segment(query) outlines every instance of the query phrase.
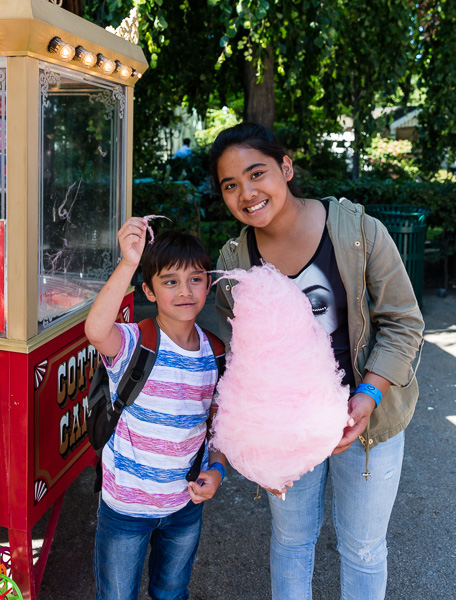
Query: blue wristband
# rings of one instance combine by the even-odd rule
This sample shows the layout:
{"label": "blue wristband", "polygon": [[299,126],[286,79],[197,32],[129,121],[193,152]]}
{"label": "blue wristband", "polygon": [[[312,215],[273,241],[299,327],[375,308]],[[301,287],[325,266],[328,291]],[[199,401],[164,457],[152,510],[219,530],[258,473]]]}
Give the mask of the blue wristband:
{"label": "blue wristband", "polygon": [[213,469],[217,470],[220,474],[222,479],[221,478],[221,483],[223,482],[225,475],[225,468],[222,463],[218,462],[214,462],[209,466],[207,470],[211,470]]}
{"label": "blue wristband", "polygon": [[373,398],[376,404],[376,407],[378,407],[382,399],[382,395],[381,391],[372,384],[364,383],[360,383],[356,389],[355,393],[363,393],[368,395]]}

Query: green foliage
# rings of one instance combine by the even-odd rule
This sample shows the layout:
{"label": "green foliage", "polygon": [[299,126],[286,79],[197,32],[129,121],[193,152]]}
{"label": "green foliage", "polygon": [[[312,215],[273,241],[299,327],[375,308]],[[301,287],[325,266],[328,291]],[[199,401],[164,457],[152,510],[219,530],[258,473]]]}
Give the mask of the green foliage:
{"label": "green foliage", "polygon": [[376,128],[373,112],[381,95],[384,106],[396,92],[399,82],[405,75],[407,68],[407,57],[410,46],[411,4],[406,0],[352,0],[348,2],[339,2],[332,12],[333,26],[336,30],[331,55],[322,66],[322,84],[324,92],[320,101],[327,113],[335,118],[345,109],[352,118],[355,135],[354,147],[355,153],[354,178],[359,177],[359,157],[362,150],[368,146],[369,140]]}
{"label": "green foliage", "polygon": [[456,48],[456,5],[453,0],[434,0],[424,14],[422,21],[423,35],[420,63],[422,76],[422,83],[426,90],[426,99],[419,117],[421,128],[420,135],[421,157],[421,168],[428,176],[432,176],[440,167],[442,160],[446,159],[448,164],[454,163],[456,159],[456,72],[454,68],[454,59]]}
{"label": "green foliage", "polygon": [[[449,258],[456,255],[456,183],[420,182],[388,178],[384,180],[369,178],[356,181],[341,178],[339,173],[336,179],[309,177],[309,172],[298,168],[297,173],[298,181],[304,197],[323,198],[328,196],[347,197],[352,201],[367,205],[383,204],[415,206],[429,209],[430,213],[427,220],[429,227],[429,237],[436,252],[434,258],[443,260],[446,272]],[[155,214],[167,216],[172,219],[172,223],[161,219],[154,221],[153,228],[156,233],[171,227],[191,232],[201,237],[210,254],[214,267],[221,247],[229,238],[237,236],[242,226],[230,215],[221,199],[212,194],[206,177],[197,185],[187,180],[176,181],[171,178],[172,166],[163,164],[154,174],[154,178],[135,180],[133,192],[133,215]],[[448,287],[448,274],[446,274],[443,286]]]}
{"label": "green foliage", "polygon": [[141,216],[151,214],[161,215],[170,219],[171,223],[164,219],[154,221],[153,228],[156,232],[170,228],[188,231],[196,235],[200,235],[201,211],[201,196],[193,184],[188,181],[173,181],[170,176],[169,169],[161,172],[157,170],[153,173],[154,178],[135,179],[133,183],[133,214]]}
{"label": "green foliage", "polygon": [[195,132],[195,138],[199,146],[206,149],[210,147],[219,133],[226,128],[233,126],[240,122],[240,120],[233,109],[225,107],[218,110],[212,109],[208,109],[205,120],[206,124],[206,128],[203,130]]}
{"label": "green foliage", "polygon": [[[420,175],[432,180],[444,159],[451,165],[456,151],[456,72],[453,68],[456,40],[456,4],[451,0],[338,0],[292,0],[288,2],[265,0],[208,0],[208,4],[195,0],[92,0],[85,8],[86,16],[102,25],[117,25],[135,5],[140,9],[140,40],[151,67],[135,88],[134,170],[148,176],[157,165],[157,134],[161,127],[172,127],[180,120],[175,107],[194,108],[203,116],[208,110],[236,104],[235,114],[239,115],[243,103],[245,64],[254,63],[253,77],[262,82],[266,58],[271,48],[275,77],[276,129],[284,142],[302,159],[304,168],[316,174],[321,163],[331,175],[340,172],[326,149],[319,144],[322,134],[339,130],[342,115],[352,116],[356,138],[354,154],[374,161],[371,176],[415,178],[415,164],[408,158],[388,157],[388,167],[374,156],[378,149],[367,150],[380,125],[373,115],[373,108],[393,103],[406,105],[412,97],[421,109],[420,165]],[[232,124],[229,120],[224,123],[214,114],[208,113],[209,123],[206,131],[199,136],[199,143],[206,148],[219,126]],[[360,177],[368,175],[360,169]]]}
{"label": "green foliage", "polygon": [[328,140],[322,140],[315,145],[312,154],[305,154],[299,150],[293,163],[304,170],[301,173],[301,179],[308,178],[314,178],[321,181],[330,180],[346,181],[349,177],[347,160],[344,154],[336,154],[332,149],[332,142]]}
{"label": "green foliage", "polygon": [[[275,95],[271,100],[276,106],[275,129],[295,160],[301,186],[307,196],[341,195],[363,203],[411,204],[433,209],[429,221],[441,256],[447,257],[456,252],[456,195],[451,166],[456,157],[456,72],[453,66],[456,49],[456,5],[454,0],[290,0],[286,2],[262,0],[207,0],[93,0],[86,4],[85,15],[102,26],[119,24],[134,5],[140,9],[140,41],[151,67],[135,88],[134,172],[152,176],[152,182],[135,184],[134,201],[136,214],[171,212],[176,226],[202,233],[214,248],[237,230],[220,201],[212,197],[207,176],[207,147],[220,128],[231,125],[243,105],[245,65],[253,65],[252,75],[258,83],[263,82],[266,60],[272,60],[275,79]],[[161,127],[171,127],[179,121],[176,107],[194,108],[208,119],[206,130],[197,135],[199,148],[190,162],[171,161],[163,165],[157,159],[157,134]],[[374,119],[374,107],[411,104],[421,109],[419,151],[415,156],[401,143],[386,144],[375,135],[385,123]],[[358,182],[347,181],[345,162],[331,154],[322,134],[341,131],[341,116],[352,116],[355,135],[355,156],[364,157],[372,169],[359,171],[361,178]],[[216,111],[223,105],[235,110],[225,115]],[[446,160],[446,174],[442,172],[442,160]],[[355,177],[359,165],[355,159]]]}
{"label": "green foliage", "polygon": [[383,137],[379,134],[372,139],[370,147],[366,149],[367,160],[371,167],[370,175],[378,178],[407,179],[416,179],[419,174],[419,169],[416,163],[416,159],[413,153],[413,146],[411,141],[407,140],[391,140]]}
{"label": "green foliage", "polygon": [[194,108],[203,116],[220,78],[213,72],[219,49],[218,40],[222,33],[222,27],[215,22],[211,13],[199,0],[114,0],[92,0],[86,10],[86,16],[102,26],[111,25],[116,27],[135,5],[140,10],[140,43],[151,67],[135,87],[134,154],[134,168],[136,173],[149,175],[153,169],[159,152],[158,135],[161,128],[176,125],[179,121],[176,107]]}

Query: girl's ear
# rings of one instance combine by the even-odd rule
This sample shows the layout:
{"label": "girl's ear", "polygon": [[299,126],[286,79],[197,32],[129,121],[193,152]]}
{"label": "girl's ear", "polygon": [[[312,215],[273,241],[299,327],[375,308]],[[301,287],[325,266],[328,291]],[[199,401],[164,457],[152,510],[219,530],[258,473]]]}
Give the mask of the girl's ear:
{"label": "girl's ear", "polygon": [[151,302],[155,302],[156,300],[156,298],[154,294],[147,285],[146,283],[143,283],[142,286],[143,291],[146,296],[147,299]]}
{"label": "girl's ear", "polygon": [[207,289],[206,294],[208,294],[209,293],[212,281],[212,277],[208,272],[207,277]]}
{"label": "girl's ear", "polygon": [[287,182],[292,180],[294,173],[293,167],[293,163],[290,157],[286,155],[284,155],[282,165],[282,170],[284,174],[285,178]]}

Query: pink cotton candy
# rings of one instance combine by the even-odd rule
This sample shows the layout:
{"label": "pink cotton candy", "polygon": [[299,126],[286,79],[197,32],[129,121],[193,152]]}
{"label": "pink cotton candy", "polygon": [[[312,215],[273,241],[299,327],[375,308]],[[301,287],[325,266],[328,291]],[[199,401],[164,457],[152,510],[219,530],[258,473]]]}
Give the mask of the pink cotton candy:
{"label": "pink cotton candy", "polygon": [[159,215],[147,215],[142,218],[147,221],[146,225],[150,235],[151,240],[150,238],[149,244],[153,244],[154,240],[154,233],[152,227],[148,224],[149,220],[160,218],[168,219],[171,223],[171,219],[165,216]]}
{"label": "pink cotton candy", "polygon": [[314,317],[311,306],[306,296],[293,281],[283,275],[269,263],[246,271],[238,269],[224,273],[224,277],[240,282],[231,289],[235,302],[232,329],[231,351],[228,355],[226,371],[218,385],[219,409],[213,423],[213,437],[210,445],[224,452],[232,466],[247,478],[265,487],[280,489],[287,483],[298,479],[328,457],[341,439],[348,420],[348,387],[341,384],[342,374],[338,371],[328,335]]}

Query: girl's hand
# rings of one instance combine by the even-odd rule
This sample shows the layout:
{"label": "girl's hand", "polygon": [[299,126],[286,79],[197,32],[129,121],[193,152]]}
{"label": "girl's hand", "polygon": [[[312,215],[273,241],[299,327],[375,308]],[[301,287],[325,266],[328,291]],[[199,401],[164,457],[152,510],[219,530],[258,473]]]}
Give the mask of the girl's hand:
{"label": "girl's hand", "polygon": [[145,246],[147,226],[147,222],[145,219],[138,217],[130,217],[123,225],[117,234],[122,255],[122,260],[125,264],[136,267],[139,263]]}
{"label": "girl's hand", "polygon": [[285,500],[285,495],[287,491],[287,488],[289,488],[293,487],[293,482],[290,482],[285,484],[284,488],[280,490],[265,488],[264,489],[277,497],[277,498]]}
{"label": "girl's hand", "polygon": [[352,396],[349,403],[349,423],[344,430],[343,436],[339,443],[331,454],[336,454],[341,453],[348,449],[357,438],[362,434],[366,427],[370,416],[376,405],[375,401],[369,395],[362,393],[357,393]]}

